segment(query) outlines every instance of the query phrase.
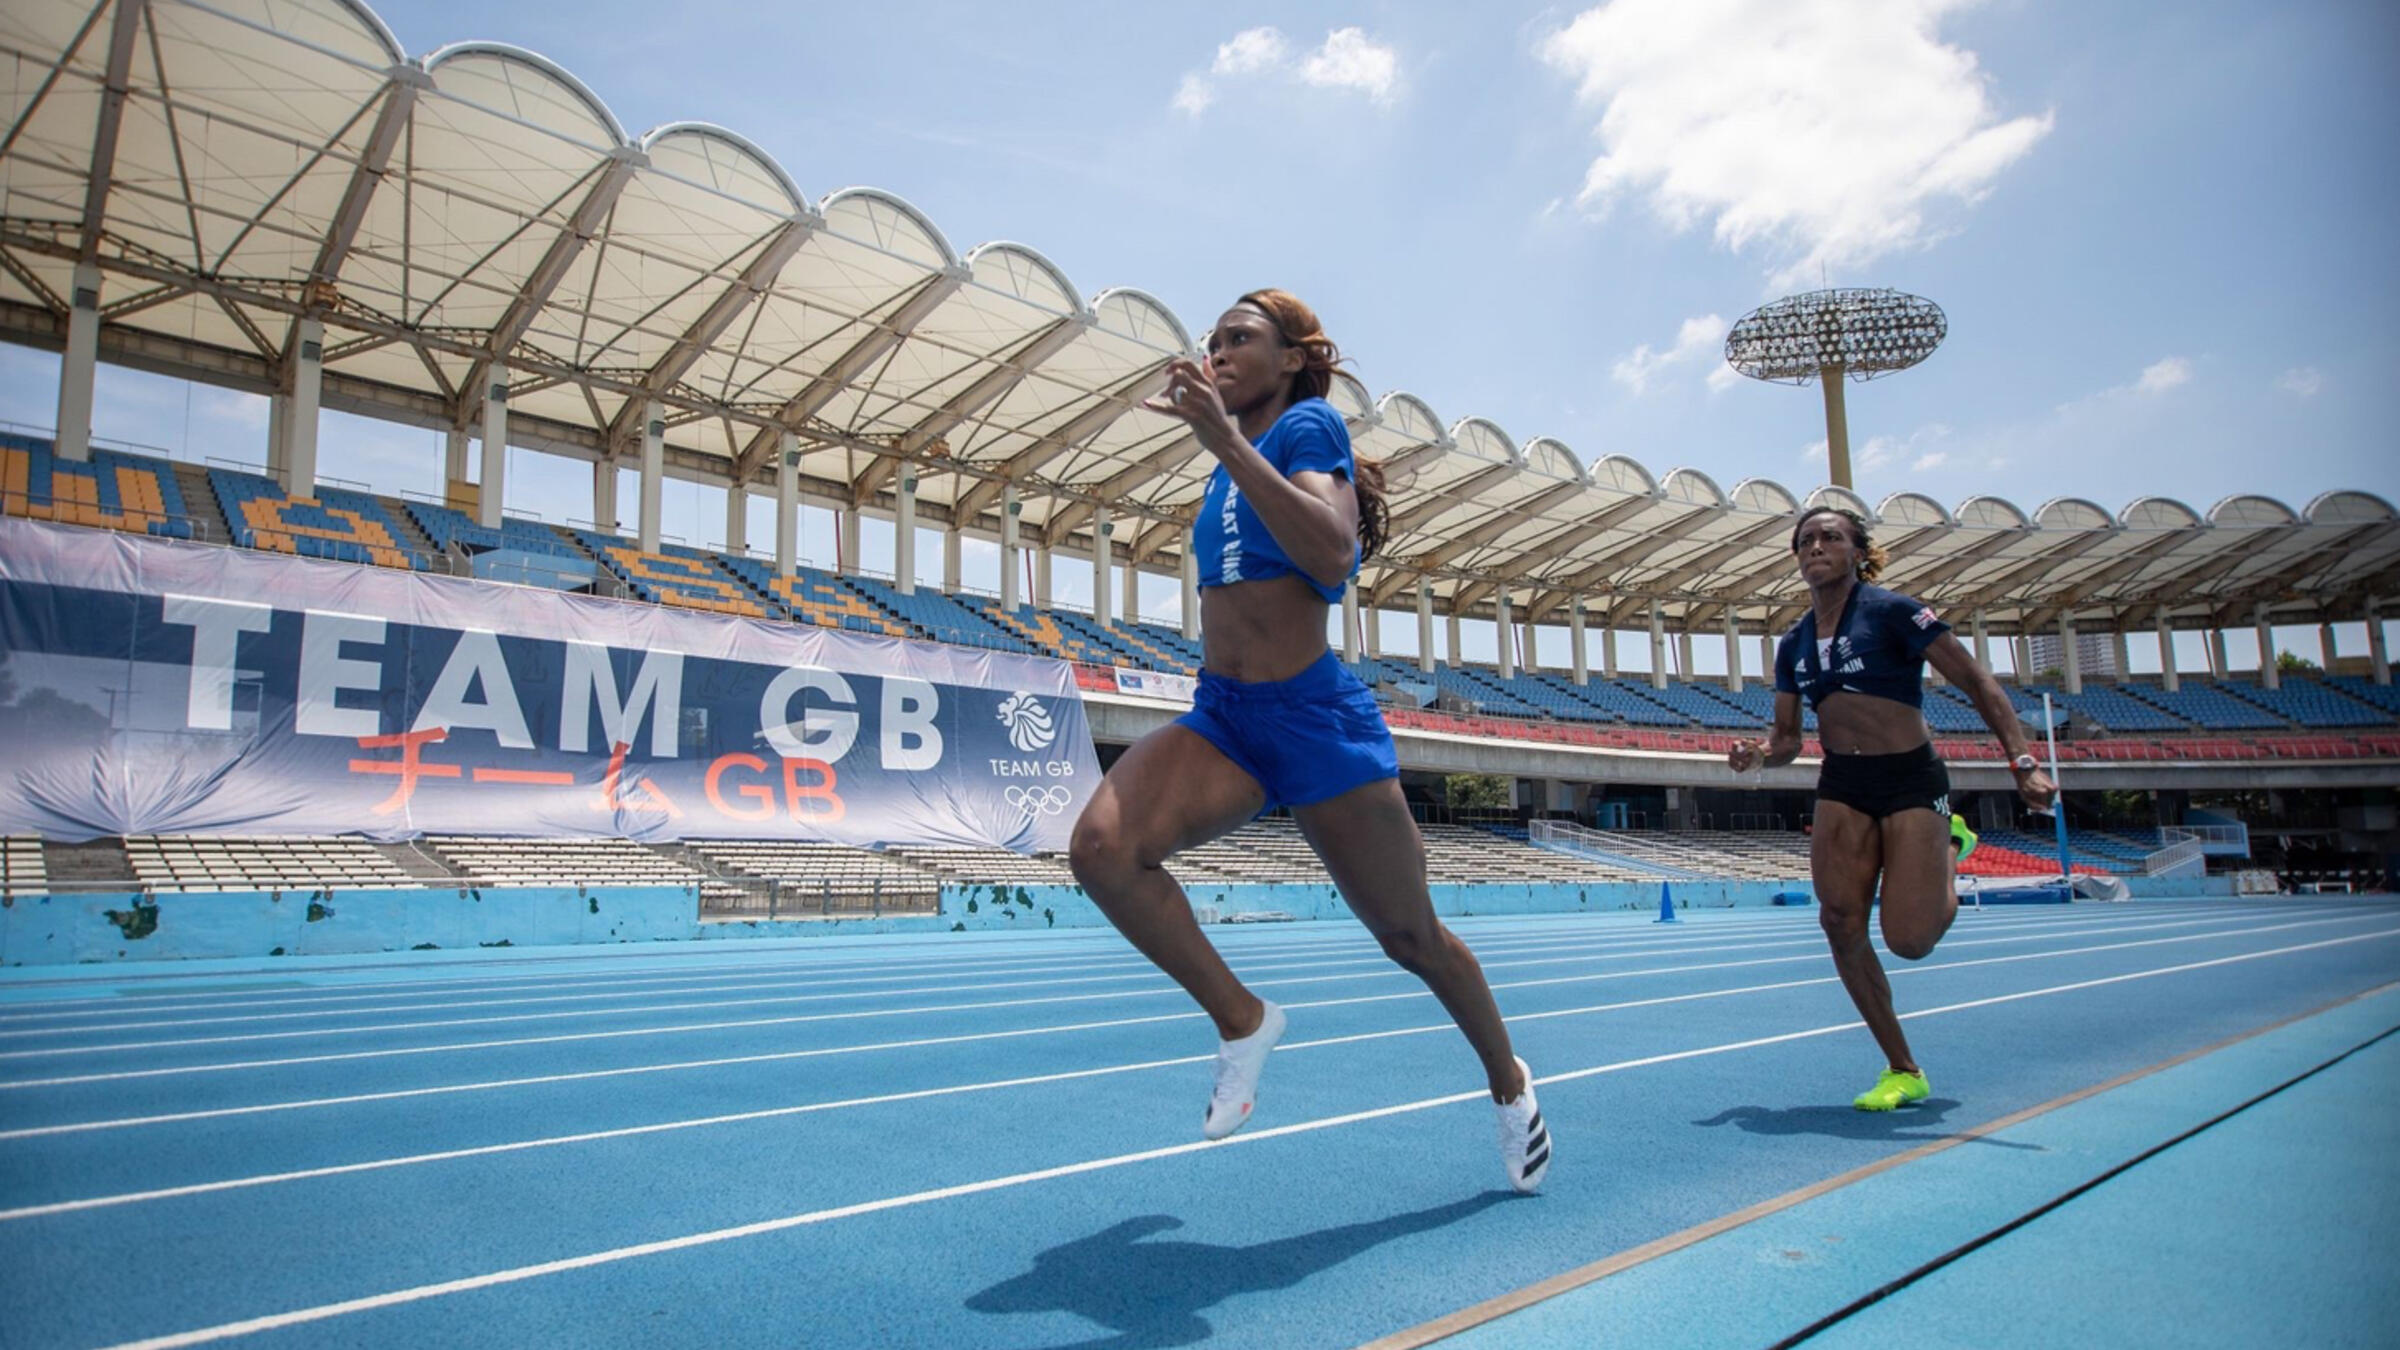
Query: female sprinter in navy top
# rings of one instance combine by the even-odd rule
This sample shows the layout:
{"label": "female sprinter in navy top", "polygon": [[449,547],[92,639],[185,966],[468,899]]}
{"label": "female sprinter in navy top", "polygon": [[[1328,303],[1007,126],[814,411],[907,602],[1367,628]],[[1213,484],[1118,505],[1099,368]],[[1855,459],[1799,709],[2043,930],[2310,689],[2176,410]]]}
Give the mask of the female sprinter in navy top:
{"label": "female sprinter in navy top", "polygon": [[1811,845],[1811,867],[1821,918],[1839,976],[1888,1062],[1876,1085],[1853,1102],[1861,1110],[1886,1110],[1925,1099],[1930,1089],[1895,1016],[1890,987],[1868,937],[1868,916],[1881,882],[1881,926],[1886,946],[1895,956],[1914,961],[1930,953],[1957,915],[1954,866],[1974,844],[1974,834],[1950,812],[1948,778],[1920,709],[1922,668],[1927,661],[1968,695],[2011,759],[2018,795],[2033,810],[2047,809],[2055,788],[2029,751],[2014,708],[1991,674],[1966,651],[1929,606],[1873,585],[1885,559],[1858,514],[1824,507],[1802,515],[1791,545],[1813,605],[1777,649],[1775,723],[1768,741],[1738,740],[1727,758],[1735,772],[1790,763],[1802,751],[1802,695],[1817,709],[1823,756]]}
{"label": "female sprinter in navy top", "polygon": [[1177,851],[1220,837],[1274,806],[1287,807],[1346,901],[1396,963],[1420,977],[1450,1012],[1481,1061],[1499,1114],[1503,1158],[1512,1186],[1534,1191],[1550,1162],[1550,1143],[1524,1062],[1518,1058],[1474,954],[1436,918],[1427,889],[1423,845],[1398,784],[1394,745],[1371,694],[1326,647],[1328,608],[1384,535],[1380,471],[1354,461],[1342,417],[1324,400],[1340,355],[1309,308],[1286,292],[1267,290],[1245,295],[1219,319],[1207,342],[1207,367],[1180,358],[1169,365],[1165,390],[1144,406],[1183,421],[1217,462],[1194,532],[1202,585],[1203,668],[1193,712],[1141,739],[1114,764],[1076,825],[1069,855],[1074,874],[1117,929],[1201,1004],[1221,1037],[1204,1138],[1224,1138],[1248,1119],[1262,1066],[1286,1026],[1283,1010],[1246,989],[1200,930],[1183,889],[1161,864]]}

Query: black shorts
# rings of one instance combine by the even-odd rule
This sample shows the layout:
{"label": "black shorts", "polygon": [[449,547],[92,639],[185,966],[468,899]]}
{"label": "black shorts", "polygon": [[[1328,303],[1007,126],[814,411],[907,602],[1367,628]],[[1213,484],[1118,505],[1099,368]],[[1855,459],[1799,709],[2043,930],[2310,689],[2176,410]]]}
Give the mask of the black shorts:
{"label": "black shorts", "polygon": [[1825,754],[1817,790],[1821,800],[1838,802],[1878,820],[1904,810],[1925,808],[1945,817],[1950,813],[1950,786],[1945,765],[1929,742],[1909,751],[1883,755]]}

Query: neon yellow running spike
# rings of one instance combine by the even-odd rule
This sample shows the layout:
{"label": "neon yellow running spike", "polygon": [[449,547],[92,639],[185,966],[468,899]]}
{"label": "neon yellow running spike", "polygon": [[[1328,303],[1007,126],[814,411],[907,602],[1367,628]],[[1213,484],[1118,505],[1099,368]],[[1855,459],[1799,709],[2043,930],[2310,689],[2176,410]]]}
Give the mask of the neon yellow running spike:
{"label": "neon yellow running spike", "polygon": [[1931,1092],[1928,1081],[1922,1072],[1903,1072],[1887,1068],[1879,1077],[1873,1088],[1854,1099],[1854,1108],[1864,1111],[1891,1111],[1900,1106],[1925,1100]]}
{"label": "neon yellow running spike", "polygon": [[1973,853],[1979,841],[1979,835],[1968,826],[1963,817],[1953,814],[1950,819],[1950,831],[1953,844],[1957,851],[1956,860],[1962,862]]}

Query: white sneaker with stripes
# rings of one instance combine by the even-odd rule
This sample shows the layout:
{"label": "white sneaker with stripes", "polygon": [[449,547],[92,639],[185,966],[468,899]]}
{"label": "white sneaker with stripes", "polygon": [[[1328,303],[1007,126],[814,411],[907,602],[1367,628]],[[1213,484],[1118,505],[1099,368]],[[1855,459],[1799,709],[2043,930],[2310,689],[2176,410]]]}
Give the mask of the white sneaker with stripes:
{"label": "white sneaker with stripes", "polygon": [[1264,1000],[1264,1017],[1257,1031],[1237,1040],[1220,1041],[1215,1067],[1214,1086],[1204,1117],[1203,1135],[1206,1140],[1220,1140],[1234,1133],[1246,1122],[1253,1108],[1258,1081],[1268,1056],[1286,1029],[1287,1018],[1278,1004]]}
{"label": "white sneaker with stripes", "polygon": [[1547,1172],[1552,1156],[1551,1140],[1533,1088],[1533,1076],[1521,1057],[1515,1061],[1524,1079],[1524,1088],[1517,1098],[1497,1105],[1499,1143],[1509,1183],[1521,1194],[1537,1192]]}

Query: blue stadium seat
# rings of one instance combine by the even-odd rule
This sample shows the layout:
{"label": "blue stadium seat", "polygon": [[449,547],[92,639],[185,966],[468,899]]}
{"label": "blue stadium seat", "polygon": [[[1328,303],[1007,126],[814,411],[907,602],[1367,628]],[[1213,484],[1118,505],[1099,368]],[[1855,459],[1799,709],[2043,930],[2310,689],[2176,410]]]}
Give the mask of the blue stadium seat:
{"label": "blue stadium seat", "polygon": [[2220,683],[2219,688],[2280,717],[2308,728],[2331,729],[2390,725],[2395,720],[2392,714],[2359,702],[2340,691],[2307,677],[2295,675],[2282,678],[2279,689],[2271,690],[2249,682],[2228,680]]}

